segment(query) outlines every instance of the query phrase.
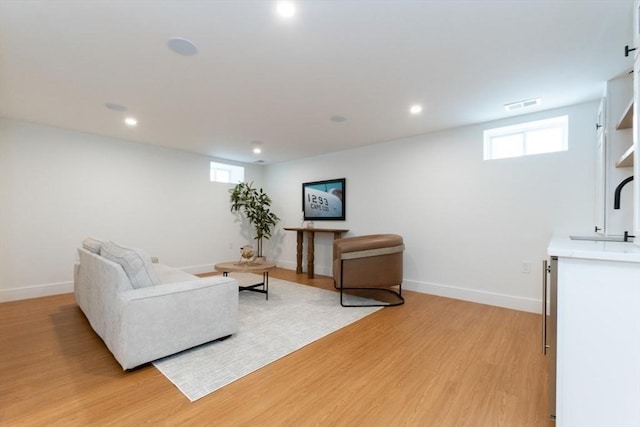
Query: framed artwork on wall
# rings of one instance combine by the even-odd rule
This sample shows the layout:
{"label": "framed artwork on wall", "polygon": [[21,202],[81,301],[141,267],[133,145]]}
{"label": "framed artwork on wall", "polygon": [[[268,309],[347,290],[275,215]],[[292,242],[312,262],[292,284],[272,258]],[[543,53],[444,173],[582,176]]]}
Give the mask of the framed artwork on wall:
{"label": "framed artwork on wall", "polygon": [[302,205],[304,220],[345,220],[345,210],[346,178],[302,183]]}

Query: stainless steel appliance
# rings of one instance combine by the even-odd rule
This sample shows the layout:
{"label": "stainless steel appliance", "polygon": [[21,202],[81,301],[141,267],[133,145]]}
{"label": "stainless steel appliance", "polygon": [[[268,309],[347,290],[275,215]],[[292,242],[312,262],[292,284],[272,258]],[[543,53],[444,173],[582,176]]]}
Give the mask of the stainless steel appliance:
{"label": "stainless steel appliance", "polygon": [[549,405],[549,416],[554,421],[556,417],[556,376],[557,354],[557,303],[558,263],[558,257],[551,257],[550,263],[546,260],[543,261],[543,287],[542,310],[542,351],[548,358],[548,383]]}

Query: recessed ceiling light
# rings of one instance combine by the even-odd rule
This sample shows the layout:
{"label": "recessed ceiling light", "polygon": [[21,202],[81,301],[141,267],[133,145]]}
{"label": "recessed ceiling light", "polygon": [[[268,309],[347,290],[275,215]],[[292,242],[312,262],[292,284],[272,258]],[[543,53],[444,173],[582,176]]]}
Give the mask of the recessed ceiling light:
{"label": "recessed ceiling light", "polygon": [[414,115],[421,113],[423,108],[421,105],[417,104],[412,106],[411,105],[409,112]]}
{"label": "recessed ceiling light", "polygon": [[263,145],[263,141],[258,140],[254,140],[249,143],[253,146],[252,150],[254,154],[261,154],[262,152],[262,150],[261,146]]}
{"label": "recessed ceiling light", "polygon": [[130,126],[132,127],[137,125],[137,121],[135,118],[131,117],[126,117],[124,121],[126,125]]}
{"label": "recessed ceiling light", "polygon": [[512,111],[520,109],[525,108],[536,106],[541,104],[541,98],[537,98],[533,99],[530,99],[511,103],[505,104],[504,107],[506,111]]}
{"label": "recessed ceiling light", "polygon": [[281,1],[277,3],[276,10],[278,14],[278,15],[284,18],[289,18],[295,15],[296,10],[295,5],[292,1]]}
{"label": "recessed ceiling light", "polygon": [[171,38],[167,43],[169,48],[174,52],[181,55],[186,56],[192,56],[197,53],[197,49],[195,45],[190,41],[186,39],[182,38]]}
{"label": "recessed ceiling light", "polygon": [[108,102],[104,104],[106,108],[116,111],[123,112],[121,111],[125,111],[128,109],[124,106],[119,104]]}

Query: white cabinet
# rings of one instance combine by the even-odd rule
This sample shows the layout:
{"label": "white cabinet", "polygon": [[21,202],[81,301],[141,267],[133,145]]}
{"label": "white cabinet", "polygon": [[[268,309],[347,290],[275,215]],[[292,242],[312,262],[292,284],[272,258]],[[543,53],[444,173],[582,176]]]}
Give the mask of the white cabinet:
{"label": "white cabinet", "polygon": [[[635,56],[633,73],[625,74],[606,82],[604,105],[599,111],[597,122],[601,127],[598,134],[596,178],[596,201],[595,231],[612,236],[622,236],[625,232],[640,237],[640,157],[638,111],[640,104],[638,85],[638,60],[640,52],[640,0],[634,0],[634,45],[626,48],[633,49],[629,54]],[[620,209],[613,209],[617,186],[620,186]],[[631,183],[621,184],[631,176],[635,177]],[[640,238],[636,238],[635,242],[640,246]]]}
{"label": "white cabinet", "polygon": [[634,163],[634,179],[633,184],[634,204],[633,225],[636,245],[640,245],[640,121],[639,117],[640,103],[640,11],[640,0],[636,0],[634,4],[634,40],[635,54],[633,78],[634,80],[634,90],[633,101],[635,106],[632,119],[633,127],[633,145],[634,151],[633,155]]}
{"label": "white cabinet", "polygon": [[[633,131],[632,127],[634,108],[633,96],[634,90],[634,82],[633,75],[629,74],[606,81],[606,89],[603,136],[598,138],[598,150],[602,150],[604,154],[598,153],[599,158],[604,157],[604,172],[598,171],[603,176],[597,176],[598,184],[604,186],[604,210],[596,212],[596,222],[602,214],[604,225],[602,232],[607,235],[620,236],[627,232],[633,235],[634,225],[634,192],[632,183],[623,186],[620,195],[620,209],[614,209],[614,202],[616,189],[620,183],[633,174]],[[596,194],[596,206],[598,202],[599,194]]]}
{"label": "white cabinet", "polygon": [[[634,170],[634,179],[633,183],[634,193],[634,235],[636,236],[635,243],[640,245],[640,122],[639,118],[640,102],[640,55],[637,54],[634,63],[634,104],[638,107],[634,109],[633,120]],[[640,19],[640,14],[636,18],[636,25],[638,25],[638,19]],[[636,11],[640,6],[640,1],[636,5]],[[636,29],[636,37],[638,30]]]}
{"label": "white cabinet", "polygon": [[606,193],[606,134],[605,130],[606,122],[605,114],[606,110],[606,100],[604,97],[600,103],[596,124],[597,134],[596,168],[595,193],[595,226],[594,231],[600,233],[605,233]]}
{"label": "white cabinet", "polygon": [[[634,47],[640,47],[640,1],[636,0],[634,3],[634,26],[633,24],[634,30]],[[638,55],[637,49],[635,52],[636,56]]]}
{"label": "white cabinet", "polygon": [[559,257],[558,264],[557,330],[557,402],[556,420],[557,426],[640,426],[640,262],[629,262]]}

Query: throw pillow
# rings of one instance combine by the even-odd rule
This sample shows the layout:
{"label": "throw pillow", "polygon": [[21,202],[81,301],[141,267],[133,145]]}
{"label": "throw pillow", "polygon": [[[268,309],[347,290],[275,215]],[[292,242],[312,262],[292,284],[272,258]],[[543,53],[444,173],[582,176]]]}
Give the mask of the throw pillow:
{"label": "throw pillow", "polygon": [[83,240],[82,245],[83,248],[95,254],[100,254],[101,248],[103,244],[103,241],[94,238],[88,237]]}
{"label": "throw pillow", "polygon": [[156,276],[152,265],[150,256],[146,252],[141,249],[135,249],[123,247],[111,242],[104,242],[100,252],[102,256],[122,266],[130,281],[133,288],[139,288],[161,284]]}

